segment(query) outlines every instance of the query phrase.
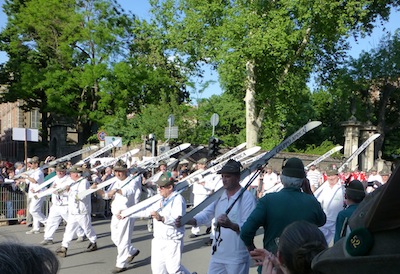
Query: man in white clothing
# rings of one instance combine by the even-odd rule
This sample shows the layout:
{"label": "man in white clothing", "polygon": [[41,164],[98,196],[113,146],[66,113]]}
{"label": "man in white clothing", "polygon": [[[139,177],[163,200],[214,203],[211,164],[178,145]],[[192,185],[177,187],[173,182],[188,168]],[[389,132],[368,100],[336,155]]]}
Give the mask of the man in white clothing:
{"label": "man in white clothing", "polygon": [[[240,162],[230,159],[218,173],[222,175],[223,186],[225,190],[219,199],[211,204],[187,222],[191,225],[201,225],[209,222],[215,217],[216,221],[215,228],[215,238],[213,242],[213,251],[208,270],[208,273],[219,274],[238,273],[245,274],[249,273],[250,261],[250,257],[246,247],[240,237],[240,230],[242,226],[255,207],[256,201],[254,197],[250,192],[246,190],[242,193],[242,188],[240,184],[240,178],[241,166]],[[226,211],[236,199],[237,201],[228,214],[226,214]],[[177,226],[181,225],[178,218]]]}
{"label": "man in white clothing", "polygon": [[127,264],[133,261],[133,259],[141,252],[132,246],[131,242],[132,234],[134,227],[135,218],[120,218],[119,215],[121,211],[135,204],[135,193],[137,189],[136,179],[142,175],[140,174],[128,176],[128,171],[127,166],[121,159],[113,166],[114,173],[117,180],[111,184],[107,191],[99,190],[96,192],[105,199],[113,199],[111,206],[112,217],[110,226],[111,230],[111,238],[113,242],[117,247],[117,256],[115,269],[111,273],[119,273],[127,270]]}
{"label": "man in white clothing", "polygon": [[339,212],[344,209],[344,193],[345,195],[344,187],[342,183],[339,178],[337,169],[333,167],[329,167],[327,171],[326,170],[327,179],[314,193],[314,195],[320,203],[323,210],[326,215],[326,222],[324,226],[320,227],[320,229],[323,233],[328,244],[329,245],[333,240],[335,233],[336,220]]}
{"label": "man in white clothing", "polygon": [[25,234],[36,234],[40,233],[40,223],[45,224],[46,222],[46,216],[42,212],[42,205],[45,198],[35,199],[34,196],[41,191],[41,185],[44,181],[44,174],[39,165],[39,159],[36,155],[30,159],[29,162],[33,171],[30,175],[24,175],[22,178],[26,179],[26,181],[29,185],[28,193],[29,205],[29,210],[28,210],[32,217],[32,229]]}
{"label": "man in white clothing", "polygon": [[[68,195],[63,191],[71,182],[69,176],[66,175],[66,166],[63,164],[58,164],[56,167],[56,178],[50,187],[54,189],[58,188],[58,191],[52,193],[51,196],[52,205],[49,212],[44,233],[44,239],[40,244],[45,245],[53,244],[53,236],[55,232],[58,228],[63,219],[66,223],[68,219]],[[77,232],[78,238],[83,240],[84,235],[83,230],[79,227]]]}
{"label": "man in white clothing", "polygon": [[81,200],[76,199],[78,193],[88,189],[90,185],[87,179],[81,176],[82,174],[82,169],[78,166],[72,166],[69,171],[71,180],[69,186],[65,187],[68,194],[68,212],[69,212],[67,224],[65,230],[61,247],[56,250],[56,254],[61,257],[66,257],[69,245],[80,226],[83,230],[90,243],[86,250],[88,252],[97,250],[97,245],[96,243],[97,237],[91,223],[91,207],[90,194]]}
{"label": "man in white clothing", "polygon": [[129,218],[136,217],[146,217],[151,216],[154,221],[154,227],[153,238],[151,246],[151,268],[153,274],[186,274],[190,273],[181,263],[181,258],[184,244],[183,240],[185,231],[184,227],[176,227],[175,222],[181,216],[186,213],[186,203],[184,198],[178,193],[174,191],[174,181],[167,172],[163,172],[156,183],[157,183],[159,189],[159,193],[162,197],[161,201],[156,203],[144,210],[134,214]]}
{"label": "man in white clothing", "polygon": [[322,179],[322,175],[315,165],[311,165],[309,170],[307,172],[306,176],[310,183],[311,188],[314,193],[317,188],[318,188],[320,184]]}
{"label": "man in white clothing", "polygon": [[259,198],[263,197],[266,193],[276,192],[276,189],[273,187],[279,183],[278,175],[274,172],[271,165],[267,165],[264,172],[263,173],[260,178],[260,182],[261,186],[259,194]]}
{"label": "man in white clothing", "polygon": [[[212,190],[210,187],[210,185],[206,184],[205,180],[200,180],[193,183],[193,191],[192,189],[193,197],[193,206],[195,207],[205,200],[210,194]],[[199,170],[204,171],[206,166],[207,160],[206,158],[201,158],[197,163],[197,170]],[[194,238],[198,236],[200,232],[200,227],[198,226],[193,226],[191,230],[191,235],[189,235],[189,238]],[[204,224],[208,227],[210,227],[211,222],[207,224]]]}

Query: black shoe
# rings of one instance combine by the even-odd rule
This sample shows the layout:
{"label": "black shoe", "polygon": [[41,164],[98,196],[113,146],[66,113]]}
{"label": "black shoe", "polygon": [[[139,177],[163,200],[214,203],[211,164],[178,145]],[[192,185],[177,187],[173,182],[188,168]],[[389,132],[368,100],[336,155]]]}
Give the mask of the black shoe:
{"label": "black shoe", "polygon": [[190,233],[189,238],[195,238],[199,236],[195,234],[191,234]]}
{"label": "black shoe", "polygon": [[141,250],[138,250],[135,252],[136,253],[128,257],[127,262],[127,263],[131,263],[134,259],[135,257],[139,255],[140,251]]}
{"label": "black shoe", "polygon": [[90,243],[86,250],[86,252],[91,252],[97,250],[97,244],[95,243]]}
{"label": "black shoe", "polygon": [[206,244],[204,245],[211,246],[212,246],[213,241],[214,240],[210,239],[204,243]]}
{"label": "black shoe", "polygon": [[210,234],[211,232],[211,226],[209,227],[207,227],[206,232],[206,234]]}

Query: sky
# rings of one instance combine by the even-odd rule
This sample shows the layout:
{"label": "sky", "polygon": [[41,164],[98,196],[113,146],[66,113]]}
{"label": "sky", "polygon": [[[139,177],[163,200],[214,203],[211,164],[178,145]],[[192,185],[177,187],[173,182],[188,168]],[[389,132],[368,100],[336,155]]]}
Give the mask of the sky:
{"label": "sky", "polygon": [[[352,57],[357,58],[362,51],[368,51],[378,46],[379,42],[384,35],[388,32],[394,33],[395,29],[400,28],[400,11],[392,11],[389,21],[383,25],[377,24],[371,36],[355,41],[353,37],[349,38],[351,49],[349,53]],[[126,11],[130,11],[142,19],[149,19],[151,15],[149,12],[150,5],[148,0],[118,0],[119,3]],[[214,94],[218,95],[222,93],[222,91],[218,83],[218,74],[207,67],[205,67],[205,75],[204,79],[214,81],[217,83],[211,85],[201,94],[195,93],[191,93],[192,99],[208,98]],[[0,15],[0,30],[6,26],[7,19],[1,8]],[[7,56],[5,53],[0,51],[0,63],[6,62]],[[0,6],[4,5],[4,0],[0,0]],[[199,79],[193,79],[193,80],[199,84]]]}

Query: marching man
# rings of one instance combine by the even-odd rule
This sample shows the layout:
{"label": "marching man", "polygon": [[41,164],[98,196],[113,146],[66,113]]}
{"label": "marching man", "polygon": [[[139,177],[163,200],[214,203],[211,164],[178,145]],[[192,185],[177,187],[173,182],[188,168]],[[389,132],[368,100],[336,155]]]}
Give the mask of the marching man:
{"label": "marching man", "polygon": [[81,227],[83,230],[90,243],[86,250],[88,252],[97,250],[97,245],[96,243],[97,237],[91,223],[91,203],[89,195],[81,200],[76,199],[77,194],[89,188],[89,181],[80,175],[82,175],[82,169],[77,166],[72,166],[70,170],[70,177],[72,180],[69,186],[65,187],[68,194],[68,210],[69,212],[67,224],[65,230],[61,247],[56,250],[56,254],[61,257],[66,257],[68,247],[79,227]]}
{"label": "marching man", "polygon": [[[66,166],[63,164],[58,164],[55,169],[57,178],[54,181],[50,187],[54,189],[58,187],[59,191],[53,192],[51,196],[52,205],[50,209],[44,233],[44,239],[40,244],[45,245],[53,244],[53,236],[55,232],[58,228],[62,220],[67,221],[68,219],[68,195],[63,191],[65,187],[71,183],[71,179],[66,174]],[[83,241],[84,234],[82,228],[79,227],[77,232],[79,241]]]}
{"label": "marching man", "polygon": [[135,204],[135,195],[137,188],[136,179],[142,175],[128,176],[128,171],[127,166],[121,159],[113,166],[114,173],[117,180],[109,187],[107,191],[99,190],[96,192],[105,199],[113,199],[111,206],[112,217],[111,222],[111,238],[113,242],[117,247],[117,253],[116,266],[112,273],[119,273],[125,271],[128,263],[132,262],[135,257],[141,252],[132,246],[131,241],[132,234],[134,227],[135,218],[120,218],[118,214],[123,210]]}
{"label": "marching man", "polygon": [[181,263],[181,258],[184,245],[183,239],[185,231],[184,227],[176,227],[175,221],[186,212],[186,203],[184,198],[178,193],[174,191],[174,185],[175,181],[167,172],[163,172],[157,181],[159,193],[162,197],[161,203],[155,203],[146,209],[133,214],[126,218],[152,217],[154,221],[154,227],[153,238],[151,246],[151,268],[153,274],[173,274],[191,274]]}
{"label": "marching man", "polygon": [[[29,212],[32,216],[33,221],[31,230],[26,232],[26,234],[36,234],[40,233],[40,223],[45,224],[46,222],[46,218],[42,211],[43,198],[37,199],[34,198],[34,195],[40,192],[40,186],[44,181],[44,175],[43,171],[39,168],[39,158],[35,155],[29,162],[31,169],[35,171],[28,176],[28,175],[23,176],[22,178],[26,179],[27,183],[29,183],[28,197],[29,201]],[[22,181],[18,180],[18,184]]]}

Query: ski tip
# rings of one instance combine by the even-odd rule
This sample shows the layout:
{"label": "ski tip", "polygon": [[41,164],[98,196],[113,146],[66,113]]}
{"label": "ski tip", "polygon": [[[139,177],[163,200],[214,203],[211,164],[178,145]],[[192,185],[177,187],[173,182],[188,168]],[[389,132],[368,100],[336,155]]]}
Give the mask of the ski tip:
{"label": "ski tip", "polygon": [[141,149],[136,148],[132,150],[128,153],[131,155],[134,155],[138,153],[140,150]]}
{"label": "ski tip", "polygon": [[320,121],[311,121],[306,124],[306,125],[309,130],[310,130],[317,127],[321,125],[323,123]]}
{"label": "ski tip", "polygon": [[189,143],[186,143],[182,144],[179,146],[181,150],[185,150],[187,148],[192,144]]}

